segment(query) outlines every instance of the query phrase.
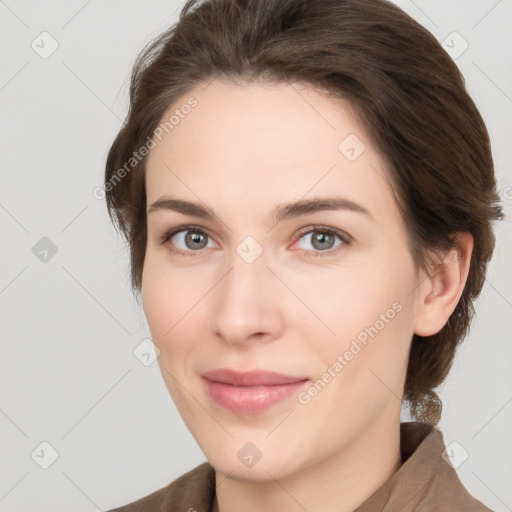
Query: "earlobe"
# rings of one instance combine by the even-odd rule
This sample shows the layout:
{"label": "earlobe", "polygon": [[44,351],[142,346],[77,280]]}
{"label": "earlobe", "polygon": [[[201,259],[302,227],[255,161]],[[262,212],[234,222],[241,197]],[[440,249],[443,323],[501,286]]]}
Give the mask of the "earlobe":
{"label": "earlobe", "polygon": [[461,232],[456,235],[458,245],[442,257],[437,257],[438,261],[434,266],[433,271],[429,273],[422,283],[418,298],[418,302],[414,325],[414,333],[420,336],[430,336],[440,331],[444,326],[455,309],[464,289],[468,277],[473,246],[473,236],[468,232]]}

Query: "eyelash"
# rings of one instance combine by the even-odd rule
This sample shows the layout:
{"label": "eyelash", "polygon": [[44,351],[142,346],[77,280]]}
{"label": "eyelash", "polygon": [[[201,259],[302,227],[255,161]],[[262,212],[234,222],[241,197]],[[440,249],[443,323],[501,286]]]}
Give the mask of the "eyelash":
{"label": "eyelash", "polygon": [[[346,233],[331,227],[319,225],[315,225],[300,232],[297,241],[304,237],[306,235],[315,232],[327,233],[338,237],[343,243],[335,247],[335,248],[324,251],[314,251],[307,256],[318,257],[323,257],[332,255],[339,251],[344,245],[350,245],[353,239]],[[189,225],[185,225],[170,229],[163,234],[160,241],[161,245],[165,245],[173,236],[183,231],[190,231],[202,234],[208,237],[210,236],[203,230],[197,226]],[[187,257],[196,257],[202,250],[195,250],[183,251],[179,249],[168,249],[172,252]]]}

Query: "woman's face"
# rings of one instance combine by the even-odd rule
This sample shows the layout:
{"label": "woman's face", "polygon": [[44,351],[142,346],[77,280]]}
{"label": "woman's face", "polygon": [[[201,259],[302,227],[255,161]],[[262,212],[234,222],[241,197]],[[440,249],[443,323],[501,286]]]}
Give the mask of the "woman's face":
{"label": "woman's face", "polygon": [[[154,343],[160,349],[159,365],[169,391],[185,423],[215,469],[233,478],[264,480],[283,477],[356,447],[362,433],[398,427],[411,337],[415,329],[419,279],[406,244],[405,228],[388,184],[386,166],[346,104],[329,99],[309,87],[283,84],[242,86],[216,80],[205,88],[196,88],[171,107],[162,120],[167,121],[174,114],[172,129],[160,130],[147,161],[148,240],[142,282],[143,305]],[[240,372],[255,370],[278,372],[300,383],[255,387],[213,383],[202,376],[208,371],[227,368]],[[170,229],[177,232],[162,243]],[[199,216],[199,209],[212,213]],[[314,199],[322,204],[306,205]]]}

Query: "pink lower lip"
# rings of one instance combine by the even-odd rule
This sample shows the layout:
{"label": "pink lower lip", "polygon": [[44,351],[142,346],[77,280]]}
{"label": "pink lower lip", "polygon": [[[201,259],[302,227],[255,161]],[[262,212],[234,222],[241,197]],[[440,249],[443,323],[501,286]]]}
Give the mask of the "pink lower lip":
{"label": "pink lower lip", "polygon": [[223,383],[211,381],[205,378],[203,378],[210,395],[216,403],[225,408],[234,412],[242,414],[254,414],[265,410],[296,393],[306,384],[307,380],[288,384],[276,385],[240,386],[235,386]]}

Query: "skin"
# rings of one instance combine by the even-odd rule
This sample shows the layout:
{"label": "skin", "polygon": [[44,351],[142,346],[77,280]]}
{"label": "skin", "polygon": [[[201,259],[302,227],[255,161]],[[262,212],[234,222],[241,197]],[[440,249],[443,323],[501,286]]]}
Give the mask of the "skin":
{"label": "skin", "polygon": [[[203,219],[169,210],[148,211],[148,239],[142,281],[143,305],[153,340],[161,352],[158,360],[166,386],[188,428],[216,471],[217,487],[213,510],[223,512],[355,510],[400,467],[399,424],[409,349],[413,333],[428,336],[442,329],[459,300],[467,276],[473,241],[470,234],[460,233],[461,252],[450,252],[431,275],[416,270],[406,244],[406,231],[390,188],[386,162],[373,147],[366,132],[347,103],[329,98],[308,85],[255,83],[241,86],[218,78],[207,86],[195,88],[169,108],[165,120],[192,95],[199,104],[149,152],[146,171],[147,205],[167,196],[201,203],[216,213],[214,219]],[[224,410],[211,399],[199,374],[215,368],[262,369],[311,378],[312,383],[321,378],[366,327],[372,326],[397,302],[402,308],[346,365],[305,405],[295,395],[258,414],[246,415]],[[371,216],[348,210],[320,210],[273,224],[272,211],[278,204],[333,195],[349,198],[368,209]],[[186,244],[183,231],[162,246],[161,239],[166,230],[191,223],[207,235],[204,248]],[[336,237],[332,245],[313,245],[312,233],[302,234],[315,225],[332,227],[353,237],[349,245]],[[337,147],[349,134],[354,134],[367,146],[358,158],[350,162]],[[264,251],[250,264],[235,250],[250,234]],[[251,468],[241,462],[236,453],[249,441],[263,454]],[[172,249],[193,253],[194,257],[173,253]]]}

